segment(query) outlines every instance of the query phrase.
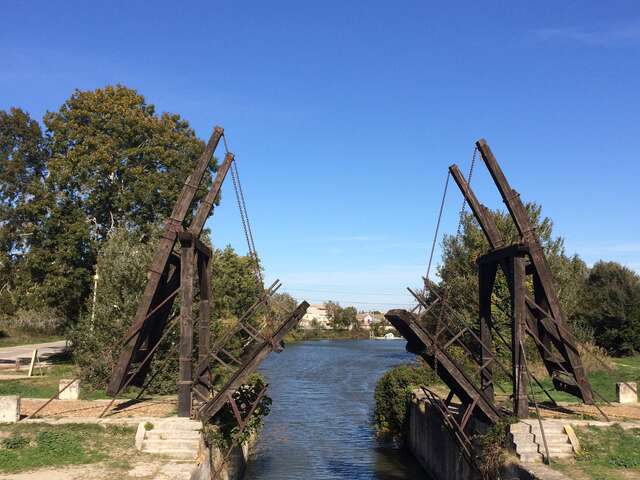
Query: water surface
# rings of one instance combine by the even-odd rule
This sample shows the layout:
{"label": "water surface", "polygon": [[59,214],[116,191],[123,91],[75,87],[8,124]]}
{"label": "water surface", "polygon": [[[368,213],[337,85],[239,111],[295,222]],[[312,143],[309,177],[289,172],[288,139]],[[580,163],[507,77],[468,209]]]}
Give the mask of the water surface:
{"label": "water surface", "polygon": [[384,480],[428,479],[413,457],[402,450],[380,443],[375,437],[372,421],[374,387],[381,375],[391,366],[412,361],[415,357],[404,350],[405,342],[400,340],[332,340],[303,342],[287,345],[283,353],[270,355],[260,368],[270,383],[269,394],[273,400],[271,413],[267,418],[245,478],[249,480],[323,480],[334,479],[367,480],[371,479]]}

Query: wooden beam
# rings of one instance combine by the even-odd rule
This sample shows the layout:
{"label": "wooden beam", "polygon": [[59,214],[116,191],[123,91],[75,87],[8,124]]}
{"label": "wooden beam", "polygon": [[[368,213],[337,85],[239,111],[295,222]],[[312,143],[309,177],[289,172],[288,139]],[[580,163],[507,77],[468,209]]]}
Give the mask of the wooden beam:
{"label": "wooden beam", "polygon": [[[493,153],[485,140],[481,139],[476,142],[478,150],[506,205],[523,240],[529,247],[529,252],[531,263],[537,274],[542,291],[551,314],[557,324],[563,327],[564,333],[556,325],[557,335],[561,338],[566,338],[569,343],[575,344],[575,338],[566,327],[567,322],[554,286],[551,271],[533,226],[529,220],[528,214],[517,192],[511,188]],[[566,349],[566,356],[581,392],[581,397],[586,404],[593,404],[593,394],[579,355],[571,349]]]}
{"label": "wooden beam", "polygon": [[184,239],[181,243],[181,291],[180,326],[179,369],[178,394],[178,417],[190,417],[191,411],[192,367],[193,335],[193,321],[192,314],[195,249],[193,243],[190,239]]}
{"label": "wooden beam", "polygon": [[259,365],[270,353],[278,348],[288,331],[295,327],[304,315],[309,305],[306,301],[302,301],[298,306],[280,326],[270,339],[262,341],[253,351],[251,355],[243,366],[237,370],[215,396],[212,400],[204,404],[198,412],[198,417],[203,423],[207,423],[228,401],[227,395],[236,391],[246,380],[249,375],[256,370]]}
{"label": "wooden beam", "polygon": [[[158,297],[162,275],[167,275],[167,265],[172,254],[177,238],[177,233],[183,230],[182,224],[193,201],[195,194],[223,134],[223,128],[215,127],[204,151],[197,163],[193,173],[186,180],[170,217],[166,222],[148,271],[148,280],[131,327],[124,337],[129,339],[122,349],[107,386],[107,393],[112,396],[117,392],[126,380],[127,374],[135,352],[139,349],[145,340],[145,336],[140,334],[144,329],[148,314],[163,299]],[[213,184],[219,189],[214,195],[218,193],[226,172],[219,172]]]}
{"label": "wooden beam", "polygon": [[465,404],[472,404],[477,399],[476,405],[481,418],[492,423],[496,422],[503,416],[492,400],[484,396],[481,388],[477,387],[457,362],[436,344],[432,335],[426,330],[420,326],[414,314],[405,310],[398,309],[388,311],[385,316],[407,341],[407,351],[421,356],[435,371],[435,364],[438,364],[437,374],[449,388]]}

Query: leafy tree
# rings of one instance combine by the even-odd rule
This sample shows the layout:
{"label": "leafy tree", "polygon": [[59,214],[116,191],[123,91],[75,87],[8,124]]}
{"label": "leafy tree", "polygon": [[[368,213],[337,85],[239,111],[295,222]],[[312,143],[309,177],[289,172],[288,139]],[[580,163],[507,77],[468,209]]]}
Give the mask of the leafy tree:
{"label": "leafy tree", "polygon": [[283,318],[291,313],[296,308],[298,304],[294,298],[290,294],[286,293],[277,293],[272,296],[271,304],[271,308],[276,319],[277,318]]}
{"label": "leafy tree", "polygon": [[94,306],[92,294],[87,300],[82,317],[71,333],[71,340],[73,347],[74,358],[81,370],[84,380],[90,385],[97,388],[104,386],[119,353],[118,343],[130,326],[136,312],[138,304],[147,282],[146,273],[153,254],[154,242],[143,244],[139,234],[132,233],[123,228],[115,228],[103,246],[97,260],[98,281],[95,293],[96,301]]}
{"label": "leafy tree", "polygon": [[227,320],[240,318],[259,297],[260,293],[260,288],[256,279],[255,262],[250,256],[239,256],[231,246],[226,246],[223,250],[215,249],[213,254],[212,305],[212,311],[214,318]]}
{"label": "leafy tree", "polygon": [[[123,227],[132,232],[149,233],[169,214],[187,177],[204,147],[186,121],[176,114],[158,113],[137,91],[121,86],[109,86],[95,91],[77,91],[55,112],[47,112],[44,121],[46,128],[47,172],[43,190],[34,203],[40,223],[28,240],[23,271],[20,278],[22,303],[29,308],[55,307],[72,322],[76,320],[89,292],[97,253],[113,227]],[[205,192],[202,188],[197,195],[199,199]]]}
{"label": "leafy tree", "polygon": [[[99,279],[97,286],[95,307],[92,294],[87,299],[83,315],[71,335],[75,360],[88,384],[96,388],[104,387],[120,350],[119,342],[131,324],[147,281],[146,274],[155,246],[157,235],[146,236],[117,227],[111,232],[98,257],[97,264]],[[257,298],[257,289],[251,258],[238,255],[230,246],[222,250],[214,250],[213,267],[211,327],[213,338],[224,332],[231,320],[240,316]],[[150,375],[158,373],[149,391],[159,393],[170,393],[175,391],[178,365],[176,349],[171,346],[179,340],[176,328],[159,348],[152,362]],[[168,355],[171,359],[161,368],[162,361]],[[179,309],[179,300],[174,306],[174,312]],[[197,319],[197,311],[192,315]]]}
{"label": "leafy tree", "polygon": [[327,311],[327,315],[329,318],[330,323],[334,329],[346,329],[357,324],[357,310],[353,307],[348,307],[344,308],[340,306],[338,302],[328,301],[324,305]]}
{"label": "leafy tree", "polygon": [[158,116],[153,105],[146,102],[145,98],[133,89],[118,85],[92,91],[77,91],[55,112],[48,112],[43,119],[48,131],[49,146],[51,153],[47,186],[58,198],[62,196],[77,205],[94,227],[93,235],[103,240],[114,223],[132,229],[144,229],[157,224],[169,214],[182,187],[185,178],[190,174],[195,162],[203,151],[204,145],[186,121],[176,114],[163,113]]}
{"label": "leafy tree", "polygon": [[33,207],[33,202],[41,196],[47,155],[45,143],[39,124],[21,109],[13,108],[8,111],[0,111],[0,288],[1,294],[0,313],[12,314],[16,304],[12,292],[15,287],[18,261],[27,249],[29,236],[33,234],[38,217]]}
{"label": "leafy tree", "polygon": [[[476,259],[489,250],[489,245],[472,213],[466,212],[462,220],[460,236],[445,236],[443,243],[443,259],[438,271],[439,282],[435,287],[435,293],[441,296],[446,294],[448,303],[465,322],[473,324],[477,322],[478,314],[478,272]],[[540,206],[530,202],[526,207],[531,222],[536,230],[552,271],[561,302],[570,321],[578,321],[576,310],[580,297],[580,293],[587,274],[586,264],[577,256],[570,257],[566,255],[563,238],[553,236],[553,222],[547,217],[543,217]],[[498,328],[506,328],[510,323],[510,309],[508,288],[503,273],[499,270],[493,297],[494,307],[492,313]],[[490,212],[506,244],[517,242],[518,237],[516,227],[507,212],[499,211]],[[437,307],[427,321],[434,323],[439,310]],[[435,300],[433,293],[429,301]]]}
{"label": "leafy tree", "polygon": [[589,274],[581,299],[581,314],[586,325],[590,326],[593,330],[596,343],[611,353],[628,355],[640,351],[640,277],[629,269],[617,263],[600,261],[593,266]]}

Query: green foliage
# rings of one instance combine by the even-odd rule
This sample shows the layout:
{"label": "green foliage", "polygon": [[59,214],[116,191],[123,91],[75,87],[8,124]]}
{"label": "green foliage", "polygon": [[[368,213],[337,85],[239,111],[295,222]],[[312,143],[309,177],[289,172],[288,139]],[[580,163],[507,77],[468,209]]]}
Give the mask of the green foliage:
{"label": "green foliage", "polygon": [[17,108],[13,108],[8,112],[0,110],[0,295],[0,314],[12,314],[17,304],[17,297],[14,292],[16,287],[15,280],[22,258],[28,247],[29,237],[33,234],[37,224],[37,212],[34,208],[34,201],[41,196],[43,186],[46,156],[45,142],[39,124],[25,112]]}
{"label": "green foliage", "polygon": [[374,396],[375,400],[374,419],[377,430],[380,434],[402,439],[408,434],[408,409],[413,389],[421,385],[429,385],[436,381],[435,375],[429,367],[416,364],[402,364],[391,369],[384,374],[376,384]]}
{"label": "green foliage", "polygon": [[[482,231],[472,213],[467,212],[462,219],[462,228],[460,237],[450,235],[444,237],[442,262],[438,270],[438,275],[441,281],[437,288],[442,291],[447,290],[449,304],[469,323],[476,323],[478,316],[478,271],[476,259],[490,249]],[[586,264],[577,256],[570,257],[565,254],[563,238],[553,236],[553,222],[547,217],[543,217],[541,206],[529,202],[526,207],[531,222],[536,230],[552,271],[561,302],[569,319],[575,320],[577,306],[580,302],[580,293],[587,274]],[[510,323],[509,314],[510,310],[508,288],[504,275],[499,271],[493,296],[494,306],[492,314],[498,328],[503,328]],[[517,230],[508,213],[503,211],[490,211],[506,244],[517,242],[518,237]],[[433,309],[434,315],[439,309]],[[430,318],[432,322],[436,319]]]}
{"label": "green foliage", "polygon": [[477,456],[477,460],[480,472],[483,480],[492,480],[500,478],[500,470],[506,459],[506,452],[505,447],[510,424],[517,419],[502,419],[495,424],[484,434],[479,437],[480,450]]}
{"label": "green foliage", "polygon": [[277,293],[272,296],[271,303],[271,308],[275,318],[283,318],[293,312],[298,305],[296,301],[290,294],[286,293]]}
{"label": "green foliage", "polygon": [[[156,243],[156,234],[141,236],[139,232],[132,232],[122,228],[114,228],[102,248],[97,263],[98,280],[94,307],[92,294],[86,301],[85,313],[71,332],[74,358],[85,383],[95,389],[104,388],[120,350],[119,343],[130,326],[147,281],[146,274]],[[211,322],[212,338],[218,338],[257,298],[259,293],[253,268],[253,261],[250,257],[238,255],[230,246],[222,250],[215,249],[213,256],[214,279],[212,283],[212,296],[213,301]],[[150,374],[155,376],[148,392],[166,394],[175,392],[178,364],[176,349],[171,347],[178,341],[178,329],[174,328],[159,347],[150,365]],[[180,306],[177,298],[173,307],[175,313]],[[242,345],[234,345],[229,350],[239,349]],[[254,320],[263,312],[256,312]]]}
{"label": "green foliage", "polygon": [[[236,319],[243,315],[254,302],[259,298],[260,288],[256,280],[255,267],[255,261],[249,256],[239,256],[231,246],[227,246],[223,249],[214,249],[212,262],[214,275],[212,281],[212,310],[216,319]],[[257,317],[259,313],[256,313],[253,318]]]}
{"label": "green foliage", "polygon": [[132,233],[122,228],[115,228],[102,247],[96,266],[99,278],[97,284],[95,307],[92,294],[87,300],[85,313],[70,333],[75,361],[80,369],[83,381],[96,389],[104,386],[119,352],[119,343],[134,318],[138,303],[146,284],[146,272],[151,259],[155,241],[143,243],[139,234]]}
{"label": "green foliage", "polygon": [[633,478],[640,470],[640,429],[623,429],[618,425],[604,428],[598,427],[579,428],[575,430],[579,439],[582,451],[577,455],[575,463],[559,462],[554,462],[554,466],[567,474],[572,478],[589,478],[596,480],[627,478]]}
{"label": "green foliage", "polygon": [[48,189],[58,196],[70,200],[94,226],[93,236],[104,240],[114,224],[132,229],[145,229],[162,221],[171,210],[186,177],[190,174],[196,160],[204,150],[204,146],[186,121],[176,114],[156,114],[155,107],[135,90],[118,85],[92,91],[75,91],[57,112],[48,112],[43,120],[47,128],[51,157],[48,164],[49,176],[47,180]]}
{"label": "green foliage", "polygon": [[45,308],[39,311],[24,309],[20,309],[12,315],[7,315],[0,317],[0,327],[4,331],[9,331],[15,334],[20,333],[33,335],[54,334],[61,333],[64,327],[65,323],[64,319],[55,311],[49,308]]}
{"label": "green foliage", "polygon": [[30,442],[29,439],[20,434],[16,434],[7,438],[2,441],[2,446],[7,449],[19,449],[28,446]]}
{"label": "green foliage", "polygon": [[[134,232],[149,233],[169,214],[185,180],[205,147],[185,120],[174,114],[159,114],[137,91],[121,86],[109,86],[95,91],[75,91],[59,110],[45,114],[46,134],[42,134],[40,126],[22,111],[0,112],[0,212],[0,311],[11,315],[18,307],[39,311],[55,309],[72,324],[77,320],[91,287],[91,279],[98,251],[114,225]],[[203,196],[205,188],[197,191],[196,200]],[[215,165],[205,174],[208,182]]]}
{"label": "green foliage", "polygon": [[357,319],[357,311],[355,307],[341,307],[338,302],[329,301],[324,304],[326,309],[332,328],[337,329],[341,329],[358,328],[359,326]]}
{"label": "green foliage", "polygon": [[265,395],[258,399],[259,394],[265,386],[264,378],[258,374],[253,374],[248,380],[246,384],[242,385],[232,396],[235,401],[242,418],[247,418],[254,403],[258,402],[241,434],[231,406],[228,402],[216,415],[210,424],[205,425],[205,437],[210,444],[214,444],[223,450],[228,449],[233,443],[244,444],[262,427],[264,417],[269,414],[272,401],[270,397]]}
{"label": "green foliage", "polygon": [[582,296],[582,315],[585,323],[593,330],[596,343],[611,353],[619,355],[629,355],[640,351],[640,276],[629,269],[614,262],[598,262],[591,268]]}
{"label": "green foliage", "polygon": [[3,425],[2,429],[11,435],[4,440],[0,449],[0,472],[17,472],[46,467],[87,464],[102,461],[123,445],[130,441],[133,434],[133,428],[117,426],[108,426],[104,429],[101,425],[79,424],[70,424],[59,426],[42,424],[20,425]]}

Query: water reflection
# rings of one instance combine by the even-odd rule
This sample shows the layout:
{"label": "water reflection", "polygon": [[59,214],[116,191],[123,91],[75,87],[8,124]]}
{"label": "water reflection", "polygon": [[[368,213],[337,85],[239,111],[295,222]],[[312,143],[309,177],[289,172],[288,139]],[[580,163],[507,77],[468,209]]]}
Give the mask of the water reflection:
{"label": "water reflection", "polygon": [[427,477],[414,459],[404,451],[379,443],[375,437],[371,422],[373,407],[373,393],[376,381],[391,366],[414,360],[412,356],[404,351],[405,341],[356,340],[352,341],[324,341],[304,342],[288,345],[283,353],[271,355],[260,369],[268,378],[270,385],[269,394],[274,401],[257,446],[255,458],[251,461],[245,479],[252,480],[318,479],[387,480],[422,479]]}

